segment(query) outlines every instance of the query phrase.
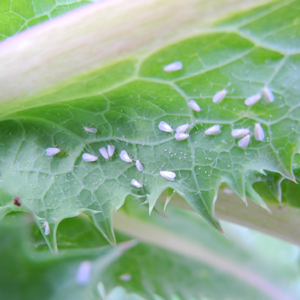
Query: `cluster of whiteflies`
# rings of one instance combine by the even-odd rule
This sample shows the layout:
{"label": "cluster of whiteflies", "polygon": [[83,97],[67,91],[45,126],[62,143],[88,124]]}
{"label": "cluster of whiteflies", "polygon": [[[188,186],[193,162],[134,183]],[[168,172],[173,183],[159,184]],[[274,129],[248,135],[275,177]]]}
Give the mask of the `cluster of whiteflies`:
{"label": "cluster of whiteflies", "polygon": [[[267,103],[270,103],[274,101],[274,96],[272,92],[267,86],[262,89],[262,94],[258,93],[247,98],[244,103],[248,106],[252,106],[260,100],[263,94],[264,98]],[[231,133],[234,138],[242,138],[237,142],[238,146],[244,149],[247,147],[250,141],[250,129],[239,128],[241,129],[234,129]],[[176,140],[181,141],[187,139],[190,135],[185,131],[189,128],[189,124],[185,124],[177,127],[175,137]],[[254,128],[254,138],[258,141],[262,141],[264,138],[264,131],[259,123],[255,123]],[[168,72],[172,72],[181,70],[183,66],[181,62],[175,61],[164,67],[164,71]],[[224,89],[217,92],[213,97],[212,101],[216,104],[222,102],[227,95],[227,91]],[[207,135],[216,135],[221,133],[221,126],[216,124],[206,129],[204,132]],[[173,129],[169,124],[164,121],[161,121],[158,126],[159,129],[165,132],[173,133]],[[199,104],[194,100],[190,100],[187,105],[193,110],[197,112],[201,111]]]}
{"label": "cluster of whiteflies", "polygon": [[[250,139],[250,130],[247,128],[241,128],[237,129],[232,129],[231,135],[236,139],[241,138],[238,142],[238,146],[244,149],[248,146]],[[252,106],[260,100],[263,94],[266,102],[270,103],[274,101],[274,95],[268,87],[264,87],[262,90],[262,94],[258,93],[249,97],[245,101],[246,106]],[[186,132],[190,127],[187,123],[176,127],[175,139],[178,141],[182,141],[188,138],[190,134]],[[99,149],[100,154],[108,161],[114,154],[115,150],[115,146],[108,144],[107,149],[103,147]],[[254,138],[258,141],[262,141],[264,138],[264,131],[259,123],[255,123],[254,128]],[[183,66],[180,61],[176,61],[162,68],[167,72],[172,72],[181,70]],[[212,101],[216,104],[221,102],[226,97],[227,91],[224,89],[217,92],[213,97]],[[208,128],[203,132],[207,135],[216,135],[221,133],[221,126],[216,124]],[[164,121],[161,121],[158,126],[160,130],[171,134],[174,131],[170,125]],[[176,174],[170,171],[160,171],[160,175],[166,179],[172,181],[174,181]],[[82,153],[82,159],[87,162],[93,162],[98,160],[97,156],[87,153]],[[133,160],[124,149],[122,150],[119,155],[122,160],[129,163],[133,163]],[[197,112],[201,112],[201,108],[195,100],[190,100],[187,105],[193,110]],[[61,152],[61,149],[51,147],[46,149],[46,156],[53,156]],[[142,188],[143,184],[134,179],[132,179],[130,184],[138,188]],[[93,134],[97,133],[97,129],[95,128],[83,126],[85,131]],[[50,234],[50,228],[48,222],[44,221],[45,235]],[[143,166],[139,160],[136,160],[136,167],[139,172],[143,171]]]}

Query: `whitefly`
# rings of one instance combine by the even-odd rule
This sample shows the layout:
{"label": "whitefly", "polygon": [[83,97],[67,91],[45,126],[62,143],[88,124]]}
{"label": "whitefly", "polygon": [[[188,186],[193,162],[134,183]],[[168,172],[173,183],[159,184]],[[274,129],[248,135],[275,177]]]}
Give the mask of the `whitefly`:
{"label": "whitefly", "polygon": [[99,149],[100,154],[107,160],[109,159],[109,156],[107,151],[105,147],[103,147]]}
{"label": "whitefly", "polygon": [[181,141],[187,139],[189,136],[189,134],[185,133],[177,133],[175,134],[175,138],[177,141]]}
{"label": "whitefly", "polygon": [[113,145],[108,145],[107,148],[108,152],[108,156],[111,157],[113,156],[115,150],[115,146]]}
{"label": "whitefly", "polygon": [[158,126],[158,128],[162,131],[166,132],[173,133],[173,130],[169,124],[163,121],[161,121]]}
{"label": "whitefly", "polygon": [[98,157],[87,153],[83,153],[82,155],[82,159],[87,162],[93,162],[99,159],[98,158]]}
{"label": "whitefly", "polygon": [[136,167],[138,171],[143,171],[143,166],[138,159],[137,161],[136,159]]}
{"label": "whitefly", "polygon": [[235,129],[231,131],[231,133],[232,137],[237,138],[239,138],[243,137],[249,133],[249,129],[245,129],[241,128],[242,129]]}
{"label": "whitefly", "polygon": [[166,72],[172,72],[176,71],[181,70],[183,66],[181,62],[179,61],[175,61],[171,63],[165,66],[164,66],[163,70]]}
{"label": "whitefly", "polygon": [[57,148],[47,148],[46,151],[46,155],[49,156],[53,156],[59,153],[60,151],[61,153],[61,149]]}
{"label": "whitefly", "polygon": [[220,103],[225,97],[227,93],[228,92],[224,89],[216,93],[213,97],[213,103]]}
{"label": "whitefly", "polygon": [[238,142],[238,146],[243,149],[244,149],[248,146],[250,139],[250,135],[248,134],[240,140]]}
{"label": "whitefly", "polygon": [[120,157],[123,161],[131,163],[132,161],[132,160],[129,156],[127,152],[124,150],[123,149],[120,153]]}
{"label": "whitefly", "polygon": [[270,103],[274,101],[274,96],[272,92],[268,87],[264,87],[262,90],[263,92],[264,98],[267,103]]}
{"label": "whitefly", "polygon": [[209,127],[204,133],[207,135],[216,135],[220,133],[221,133],[220,126],[221,125],[216,125]]}
{"label": "whitefly", "polygon": [[261,98],[261,94],[257,94],[253,95],[249,97],[245,100],[245,104],[248,106],[251,106],[258,102]]}
{"label": "whitefly", "polygon": [[262,141],[264,138],[264,132],[262,128],[260,123],[255,123],[254,130],[254,136],[257,141]]}
{"label": "whitefly", "polygon": [[164,178],[171,181],[175,181],[174,180],[176,176],[177,175],[173,172],[169,171],[160,171],[160,175]]}
{"label": "whitefly", "polygon": [[91,276],[91,270],[92,266],[90,261],[82,261],[77,270],[75,279],[77,284],[82,285],[80,286],[85,286],[90,282]]}
{"label": "whitefly", "polygon": [[87,132],[92,133],[97,133],[97,129],[96,128],[92,128],[84,126],[84,130]]}
{"label": "whitefly", "polygon": [[185,133],[185,131],[189,128],[189,124],[188,123],[177,127],[176,132],[179,133]]}
{"label": "whitefly", "polygon": [[44,233],[46,236],[50,234],[50,227],[48,222],[46,221],[45,220],[43,224],[44,226]]}
{"label": "whitefly", "polygon": [[201,110],[200,106],[198,104],[195,100],[191,100],[188,102],[188,106],[192,109],[197,112],[200,112]]}
{"label": "whitefly", "polygon": [[131,181],[131,185],[132,185],[138,188],[142,188],[143,185],[136,180],[137,179],[132,179]]}

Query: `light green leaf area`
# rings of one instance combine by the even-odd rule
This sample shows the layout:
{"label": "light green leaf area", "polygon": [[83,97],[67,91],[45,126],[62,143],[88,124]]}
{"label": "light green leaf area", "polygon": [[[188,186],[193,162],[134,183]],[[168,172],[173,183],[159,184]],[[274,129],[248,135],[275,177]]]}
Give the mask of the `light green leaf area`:
{"label": "light green leaf area", "polygon": [[[256,181],[261,180],[265,170],[284,177],[289,180],[294,180],[292,166],[294,154],[300,150],[299,130],[300,55],[297,49],[283,49],[274,42],[272,46],[262,38],[257,42],[264,32],[261,22],[273,22],[275,12],[283,9],[292,12],[300,1],[296,1],[286,5],[265,7],[264,15],[250,18],[239,16],[202,35],[194,36],[136,58],[124,60],[69,80],[30,98],[1,105],[0,160],[1,180],[0,184],[2,215],[11,210],[30,210],[44,234],[42,226],[44,220],[50,223],[50,235],[45,237],[51,249],[56,249],[56,228],[61,220],[85,212],[109,241],[113,243],[115,239],[112,227],[112,213],[121,207],[128,196],[136,198],[141,202],[148,201],[150,213],[155,206],[158,197],[165,189],[172,188],[214,227],[221,231],[220,225],[213,212],[219,185],[224,182],[244,201],[248,197],[261,206],[267,207],[252,185]],[[189,124],[189,138],[178,142],[172,134],[158,130],[159,121],[166,121],[174,130],[180,125]],[[275,96],[274,102],[268,103],[263,99],[251,107],[244,104],[246,98],[262,91],[263,86],[268,86]],[[249,128],[251,136],[249,145],[243,150],[231,135],[231,129]],[[114,145],[116,149],[112,158],[107,161],[99,154],[99,148]],[[285,26],[285,17],[278,14],[276,26],[272,34],[273,40]],[[264,141],[256,141],[253,135],[256,122],[261,123],[265,136]],[[173,72],[164,72],[163,67],[175,61],[181,61],[183,65],[181,70]],[[228,92],[223,101],[217,104],[212,102],[212,97],[223,88]],[[221,134],[207,136],[204,130],[216,124],[221,125]],[[57,147],[63,151],[52,157],[47,157],[44,150],[49,147]],[[176,175],[175,181],[170,181],[160,176],[160,171],[173,171]],[[201,112],[192,111],[187,103],[193,98],[201,107]],[[84,162],[81,156],[86,153],[98,156],[97,162]],[[130,163],[121,160],[119,153],[125,149],[134,162]],[[22,205],[19,209],[11,203],[16,196],[22,197]],[[291,31],[298,29],[297,17],[292,14]],[[143,184],[143,188],[136,188],[130,184],[133,178]],[[137,170],[134,161],[139,159],[145,169],[141,172]],[[96,128],[98,133],[85,132],[84,126]],[[250,33],[244,28],[251,25]]]}
{"label": "light green leaf area", "polygon": [[49,20],[57,16],[68,12],[74,9],[89,3],[94,2],[93,0],[1,0],[0,7],[0,41],[6,39],[6,38],[22,31],[42,22]]}

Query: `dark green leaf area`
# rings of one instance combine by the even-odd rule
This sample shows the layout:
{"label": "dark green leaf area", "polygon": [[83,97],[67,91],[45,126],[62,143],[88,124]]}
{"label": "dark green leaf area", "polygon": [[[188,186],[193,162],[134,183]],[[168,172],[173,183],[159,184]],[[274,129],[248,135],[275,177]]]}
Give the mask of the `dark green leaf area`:
{"label": "dark green leaf area", "polygon": [[[220,225],[213,214],[213,204],[216,199],[218,187],[222,182],[227,183],[234,192],[244,200],[248,197],[258,204],[265,206],[261,198],[251,186],[265,170],[290,179],[294,179],[292,164],[294,155],[300,148],[299,103],[300,54],[286,55],[257,45],[252,41],[235,33],[225,32],[214,32],[181,41],[149,55],[138,63],[134,60],[129,60],[112,65],[72,79],[26,102],[24,108],[10,107],[11,114],[3,117],[0,130],[1,146],[0,151],[1,159],[0,163],[1,177],[0,185],[2,206],[14,210],[31,210],[43,233],[43,220],[49,221],[51,232],[48,243],[56,250],[55,232],[59,221],[85,211],[109,241],[114,243],[115,239],[112,227],[112,213],[121,207],[128,196],[138,198],[140,203],[148,201],[151,212],[159,195],[169,187],[179,194],[214,227],[221,231]],[[161,121],[167,122],[175,131],[178,126],[188,123],[189,138],[178,142],[173,134],[159,130],[158,126]],[[253,106],[245,106],[245,98],[261,92],[264,86],[268,87],[276,97],[273,103],[267,103],[263,98]],[[250,142],[244,149],[238,146],[238,140],[232,137],[231,130],[246,127],[250,130]],[[112,144],[116,149],[112,158],[107,160],[99,154],[99,149]],[[175,60],[183,63],[182,70],[168,73],[163,71],[164,66]],[[254,139],[254,123],[261,123],[265,136],[262,142]],[[228,90],[225,99],[219,103],[213,103],[212,99],[216,92],[224,89]],[[214,125],[220,125],[221,134],[207,136],[204,131]],[[54,157],[45,156],[45,150],[49,147],[57,147],[62,151]],[[172,182],[160,176],[160,171],[172,171],[177,175]],[[188,104],[192,98],[202,107],[200,112],[192,111]],[[96,162],[86,162],[81,158],[84,152],[98,157]],[[123,149],[134,161],[125,163],[119,156]],[[23,203],[19,209],[11,202],[15,196],[21,197]],[[140,161],[144,168],[142,172],[138,171],[135,165],[136,160]],[[142,189],[130,184],[133,178],[142,184]],[[87,132],[83,126],[97,129],[96,133]],[[202,61],[201,66],[195,60]]]}
{"label": "dark green leaf area", "polygon": [[[28,246],[28,220],[16,215],[8,216],[1,222],[0,231],[0,240],[1,244],[0,253],[5,258],[0,261],[0,286],[0,299],[21,300],[19,299],[30,300],[47,299],[45,300],[80,299],[95,300],[100,298],[97,293],[96,286],[99,281],[99,276],[112,262],[118,258],[121,253],[120,248],[104,247],[89,251],[78,249],[71,251],[71,250],[52,256],[48,250],[40,253],[33,251]],[[91,265],[90,281],[86,285],[78,281],[77,273],[80,265],[83,261],[90,261]]]}
{"label": "dark green leaf area", "polygon": [[276,203],[280,202],[282,206],[287,205],[299,208],[300,204],[299,196],[300,190],[300,176],[299,159],[300,155],[295,155],[294,160],[294,169],[293,169],[296,181],[294,182],[283,178],[280,174],[276,173],[270,173],[268,172],[266,176],[259,177],[259,181],[255,182],[253,186],[256,191],[260,194],[262,198],[268,202],[272,202]]}

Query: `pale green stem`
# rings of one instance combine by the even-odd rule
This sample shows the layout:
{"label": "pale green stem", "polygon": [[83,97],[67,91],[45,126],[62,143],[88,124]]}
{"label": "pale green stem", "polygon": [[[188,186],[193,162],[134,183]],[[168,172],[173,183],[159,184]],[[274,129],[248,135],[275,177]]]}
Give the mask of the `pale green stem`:
{"label": "pale green stem", "polygon": [[[295,208],[288,206],[282,206],[279,204],[273,204],[267,203],[271,213],[257,205],[248,198],[248,206],[237,196],[234,194],[226,194],[220,190],[216,204],[215,211],[218,218],[244,226],[264,233],[275,237],[294,244],[300,246],[300,209]],[[177,194],[175,194],[170,203],[175,206],[192,210],[189,204]],[[160,196],[159,201],[164,203],[166,196],[166,192]]]}
{"label": "pale green stem", "polygon": [[199,244],[191,241],[172,232],[149,223],[143,222],[137,219],[131,218],[120,212],[116,212],[114,216],[114,228],[121,232],[122,232],[145,242],[153,244],[178,254],[183,255],[196,260],[232,276],[252,286],[266,295],[275,300],[290,300],[293,299],[264,278],[245,268],[237,263],[215,253],[210,250],[203,247]]}

